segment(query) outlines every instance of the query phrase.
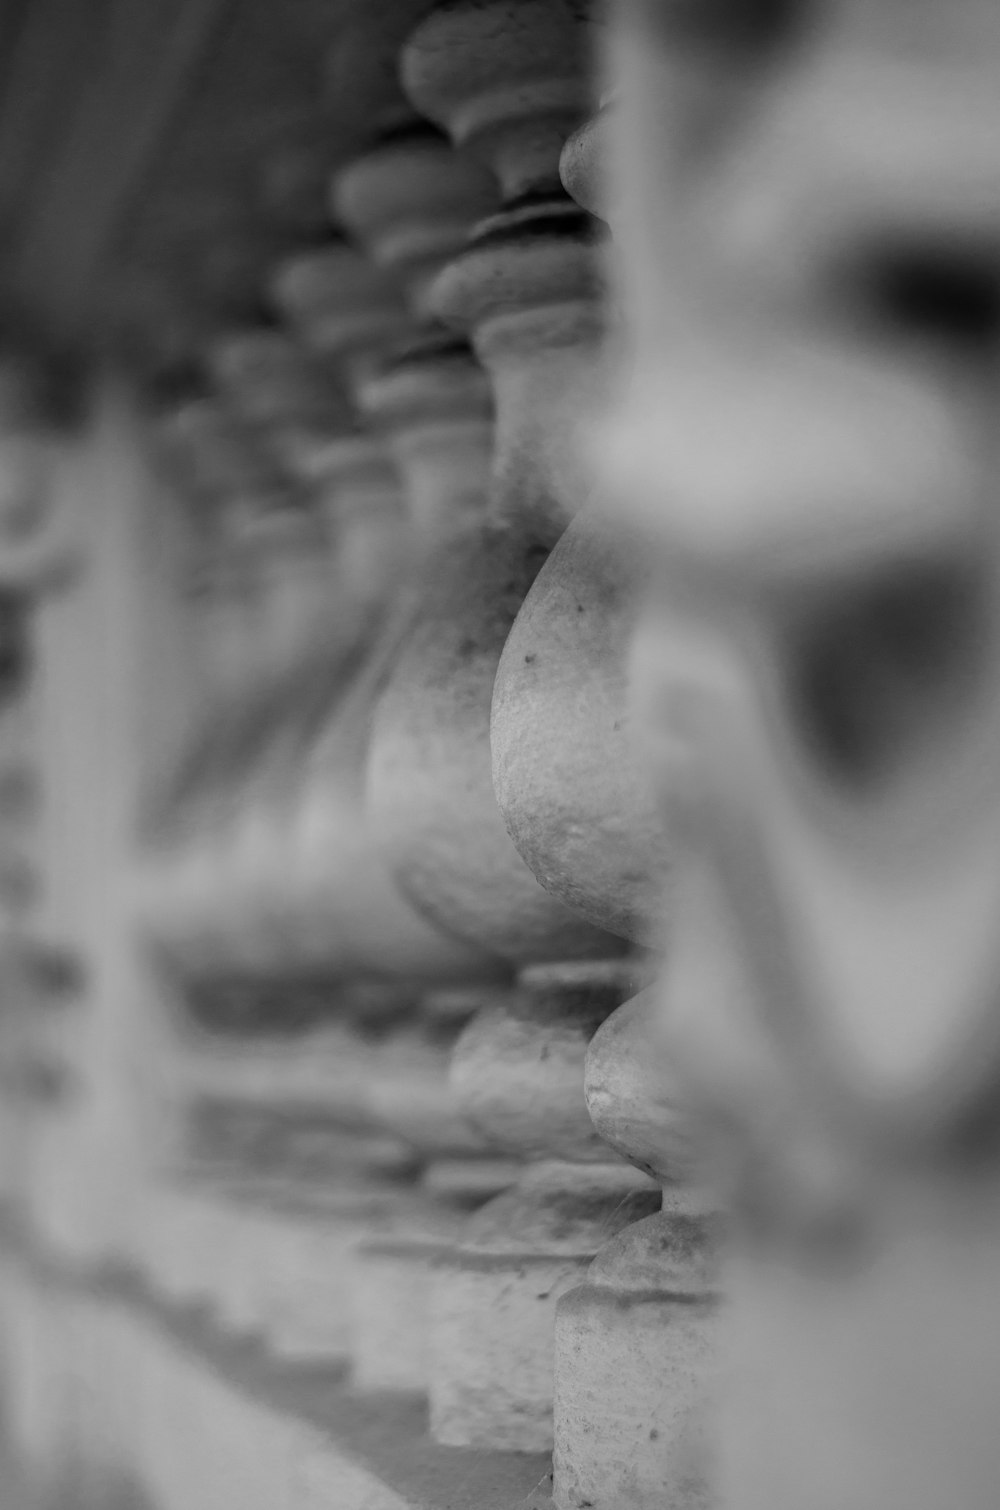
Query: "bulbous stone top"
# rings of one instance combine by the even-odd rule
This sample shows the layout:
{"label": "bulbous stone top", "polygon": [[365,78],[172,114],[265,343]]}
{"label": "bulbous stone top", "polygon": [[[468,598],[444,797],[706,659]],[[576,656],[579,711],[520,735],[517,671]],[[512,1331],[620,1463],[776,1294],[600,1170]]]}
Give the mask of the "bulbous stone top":
{"label": "bulbous stone top", "polygon": [[368,247],[376,264],[396,276],[405,288],[412,307],[422,313],[426,286],[442,264],[463,245],[473,225],[497,206],[496,185],[479,164],[457,152],[432,128],[420,125],[393,136],[333,176],[331,199],[334,216]]}
{"label": "bulbous stone top", "polygon": [[402,52],[401,75],[406,94],[424,115],[446,127],[458,147],[468,147],[491,166],[499,181],[505,200],[558,185],[558,158],[564,140],[588,111],[592,6],[584,0],[447,0],[414,31]]}

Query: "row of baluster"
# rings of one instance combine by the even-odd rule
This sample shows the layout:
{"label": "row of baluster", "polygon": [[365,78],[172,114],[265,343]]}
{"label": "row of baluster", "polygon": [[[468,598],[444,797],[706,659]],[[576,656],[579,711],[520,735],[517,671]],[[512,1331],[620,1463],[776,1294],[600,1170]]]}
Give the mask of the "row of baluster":
{"label": "row of baluster", "polygon": [[607,511],[586,444],[608,394],[614,318],[605,289],[605,227],[581,206],[599,204],[604,131],[596,109],[595,24],[586,6],[498,2],[436,8],[403,46],[399,77],[418,119],[335,173],[330,199],[344,238],[285,260],[270,281],[271,321],[218,334],[203,356],[204,387],[161,418],[157,440],[192,509],[191,603],[203,616],[209,716],[149,823],[140,921],[197,1024],[188,1064],[188,1160],[200,1177],[166,1204],[150,1258],[179,1293],[211,1293],[223,1325],[259,1328],[279,1354],[350,1361],[355,1387],[426,1390],[433,1435],[451,1445],[554,1452],[558,1504],[615,1506],[699,1502],[698,1413],[712,1364],[716,1307],[711,1210],[689,1183],[688,1144],[659,1067],[652,995],[666,874],[665,822],[642,771],[630,724],[624,662],[645,566]]}
{"label": "row of baluster", "polygon": [[[948,1388],[975,1414],[959,1335],[983,1320],[982,1291],[952,1296],[948,1266],[994,1241],[973,1219],[983,1170],[958,1195],[920,1153],[983,1093],[984,1037],[968,1028],[989,943],[974,928],[992,907],[992,702],[953,722],[978,640],[969,546],[989,476],[981,350],[993,327],[975,264],[994,211],[996,18],[974,0],[957,7],[831,4],[811,30],[790,6],[690,6],[623,0],[610,56],[620,98],[597,112],[592,16],[570,0],[461,0],[432,10],[401,50],[401,87],[424,123],[395,131],[334,177],[331,204],[349,238],[281,266],[269,291],[279,326],[227,335],[207,354],[212,396],[176,415],[212,534],[219,709],[151,832],[144,924],[211,1029],[257,1025],[258,1048],[218,1056],[222,1079],[236,1063],[274,1065],[252,1096],[216,1095],[215,1145],[247,1099],[273,1133],[274,1176],[237,1157],[244,1199],[286,1205],[306,1122],[336,1173],[307,1180],[319,1227],[343,1237],[336,1201],[395,1191],[352,1261],[353,1340],[342,1343],[364,1388],[367,1326],[397,1313],[377,1284],[394,1262],[432,1274],[418,1347],[434,1433],[450,1444],[555,1449],[555,1499],[563,1507],[700,1503],[717,1322],[712,1225],[674,1072],[707,1121],[738,1237],[740,1405],[724,1435],[728,1497],[745,1505],[932,1503],[943,1471],[907,1406],[913,1369],[949,1424]],[[423,1053],[452,1061],[418,1117],[410,1098]],[[957,1328],[935,1321],[934,1359],[900,1339],[953,1305]],[[869,1431],[889,1393],[901,1404],[895,1434]],[[296,1045],[263,1046],[296,1001]],[[661,971],[668,901],[672,927],[664,986],[646,988]]]}

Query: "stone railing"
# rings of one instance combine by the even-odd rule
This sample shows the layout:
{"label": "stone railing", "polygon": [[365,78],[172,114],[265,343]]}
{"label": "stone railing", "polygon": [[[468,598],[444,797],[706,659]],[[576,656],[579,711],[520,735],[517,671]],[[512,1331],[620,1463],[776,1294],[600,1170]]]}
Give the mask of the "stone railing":
{"label": "stone railing", "polygon": [[[155,965],[170,1029],[159,1038],[169,1130],[128,1258],[157,1304],[292,1379],[315,1417],[333,1377],[360,1440],[406,1398],[427,1412],[406,1451],[442,1476],[418,1492],[341,1486],[337,1510],[463,1503],[457,1461],[492,1465],[495,1507],[552,1502],[560,1510],[988,1509],[1000,1469],[988,1418],[1000,1353],[993,1320],[993,931],[1000,847],[992,831],[992,543],[980,504],[988,477],[985,389],[993,381],[996,18],[985,3],[830,5],[823,26],[784,7],[582,0],[451,0],[414,9],[394,63],[400,84],[350,161],[265,164],[267,213],[309,237],[270,267],[257,310],[204,331],[187,385],[146,426],[183,538],[176,603],[195,649],[189,737],[173,765],[146,788],[125,922]],[[523,1458],[544,1471],[528,1498],[504,1475]]]}

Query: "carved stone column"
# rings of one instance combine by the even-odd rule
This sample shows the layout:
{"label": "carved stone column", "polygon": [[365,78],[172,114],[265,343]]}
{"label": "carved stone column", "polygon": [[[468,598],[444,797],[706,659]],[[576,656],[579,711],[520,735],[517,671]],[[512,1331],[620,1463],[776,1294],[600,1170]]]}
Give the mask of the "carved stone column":
{"label": "carved stone column", "polygon": [[[374,427],[385,435],[400,471],[420,552],[397,645],[376,703],[367,765],[366,802],[380,845],[406,895],[432,920],[498,958],[531,945],[522,926],[531,915],[537,936],[576,924],[557,918],[504,836],[489,787],[488,708],[495,659],[511,613],[518,580],[510,581],[511,552],[493,538],[485,523],[485,484],[492,434],[489,387],[466,346],[426,317],[427,287],[440,263],[463,244],[473,219],[494,202],[496,192],[482,169],[457,154],[427,126],[398,134],[338,174],[333,188],[336,209],[402,283],[415,321],[413,333],[355,385],[360,404]],[[370,1277],[394,1265],[414,1298],[427,1292],[432,1264],[458,1235],[465,1215],[515,1178],[510,1160],[482,1159],[482,1134],[459,1137],[445,1125],[425,1148],[432,1156],[425,1173],[426,1202],[391,1234],[377,1235],[364,1243],[360,1273]],[[442,1049],[483,994],[467,991],[447,996],[462,1012],[443,1030],[440,993],[423,1001],[425,1028]],[[424,746],[421,730],[434,726],[434,748]],[[423,1356],[421,1383],[426,1386],[428,1361]]]}
{"label": "carved stone column", "polygon": [[[439,313],[468,331],[492,382],[497,412],[489,527],[523,567],[503,580],[526,591],[582,496],[583,476],[574,466],[571,440],[580,409],[601,390],[599,350],[603,321],[591,223],[569,202],[558,181],[558,152],[566,135],[586,110],[585,28],[580,13],[566,6],[494,5],[441,7],[424,22],[403,50],[403,80],[417,106],[447,126],[457,144],[480,153],[497,172],[506,203],[443,270],[428,297]],[[555,962],[526,973],[515,996],[477,1020],[458,1043],[455,1066],[464,1104],[500,1145],[530,1158],[530,1168],[511,1191],[479,1211],[438,1276],[431,1430],[446,1443],[536,1449],[551,1444],[552,1328],[557,1297],[577,1280],[604,1238],[660,1200],[650,1181],[607,1157],[586,1117],[581,1078],[587,1043],[599,1021],[621,1001],[629,966]],[[481,888],[492,909],[476,918],[477,885],[454,890],[469,927],[492,928],[512,960],[617,954],[621,943],[578,924],[556,931],[553,899],[506,912],[495,889]],[[537,1125],[517,1090],[517,1077],[539,1075],[538,1095],[554,1097],[553,1129],[539,1107]],[[399,719],[399,691],[385,706]],[[452,859],[435,858],[446,879]]]}

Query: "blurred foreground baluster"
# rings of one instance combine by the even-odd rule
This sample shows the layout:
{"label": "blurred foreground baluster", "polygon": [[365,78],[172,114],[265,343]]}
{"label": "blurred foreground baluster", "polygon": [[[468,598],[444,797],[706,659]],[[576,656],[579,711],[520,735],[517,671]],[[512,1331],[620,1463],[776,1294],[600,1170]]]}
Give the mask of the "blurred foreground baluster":
{"label": "blurred foreground baluster", "polygon": [[618,5],[616,142],[609,179],[621,204],[620,267],[634,368],[605,450],[612,482],[655,555],[653,594],[634,648],[635,688],[653,768],[683,821],[661,1013],[672,1061],[730,1218],[727,1381],[706,1461],[722,1503],[743,1510],[930,1510],[943,1504],[985,1510],[994,1502],[1000,1462],[991,1404],[1000,1378],[1000,1328],[993,1293],[998,1254],[996,1092],[1000,1047],[995,919],[1000,898],[1000,800],[995,773],[1000,719],[996,534],[984,507],[996,474],[988,416],[994,392],[997,80],[1000,75],[1000,15],[986,3],[831,5],[820,27],[782,7],[700,10],[635,0]]}

